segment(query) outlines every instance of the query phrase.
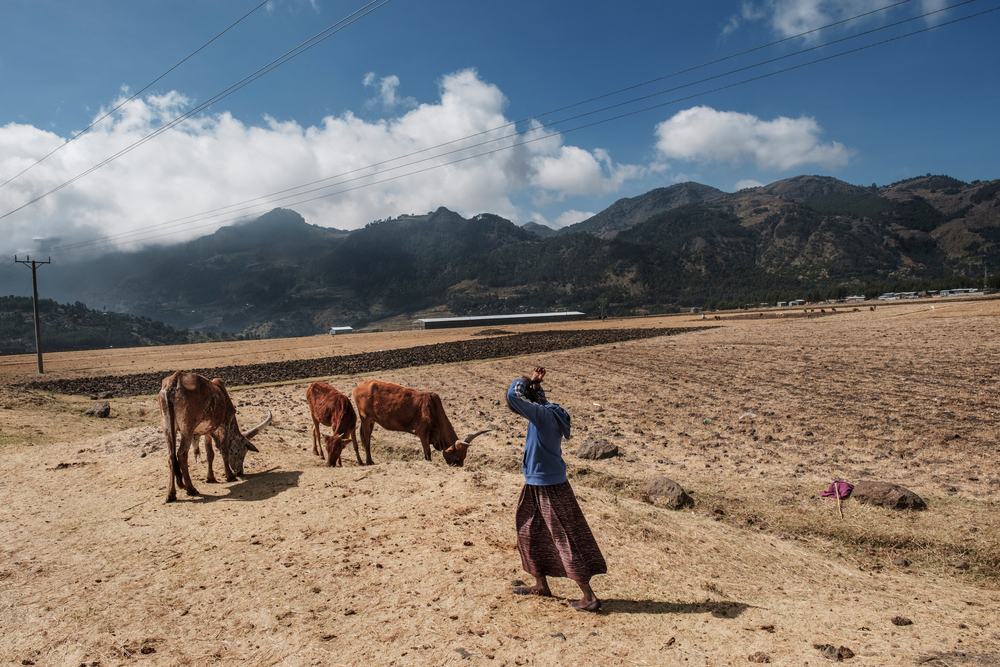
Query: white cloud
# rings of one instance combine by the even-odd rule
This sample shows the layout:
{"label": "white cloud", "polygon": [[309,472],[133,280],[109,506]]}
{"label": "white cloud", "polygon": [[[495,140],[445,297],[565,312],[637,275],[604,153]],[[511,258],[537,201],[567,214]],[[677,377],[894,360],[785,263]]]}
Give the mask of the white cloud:
{"label": "white cloud", "polygon": [[[563,145],[561,136],[535,132],[543,140],[515,147],[509,124],[504,114],[507,100],[497,87],[481,79],[473,69],[446,75],[439,81],[440,98],[391,119],[367,121],[347,112],[309,127],[268,118],[259,126],[248,125],[226,112],[193,117],[62,190],[6,218],[0,253],[37,252],[37,239],[60,239],[64,243],[114,234],[140,232],[121,240],[183,240],[207,234],[241,216],[258,215],[278,205],[296,209],[311,223],[345,229],[359,228],[370,221],[406,213],[424,213],[443,205],[466,216],[490,211],[520,223],[532,219],[511,200],[522,193],[559,201],[570,195],[612,192],[641,171],[639,167],[615,164],[606,152]],[[94,128],[0,190],[0,216],[63,183],[146,136],[187,108],[190,103],[180,92],[134,100]],[[0,183],[13,176],[66,140],[30,125],[11,124],[0,128]],[[154,226],[253,199],[257,208],[201,221],[188,220],[162,227]],[[307,188],[315,191],[288,199],[275,197],[262,202],[256,198],[338,175],[342,176]],[[383,93],[395,95],[396,77],[371,78]],[[447,143],[475,134],[472,144],[494,139],[494,143],[469,149],[469,143]],[[457,160],[503,147],[510,148],[471,159]],[[405,160],[393,159],[431,149]]]}
{"label": "white cloud", "polygon": [[[790,37],[847,19],[885,8],[895,4],[897,0],[763,0],[759,2],[744,2],[739,15],[731,15],[722,29],[723,36],[729,35],[747,22],[765,21],[776,34],[782,37]],[[946,6],[945,0],[919,0],[920,13],[926,13],[942,9]],[[870,26],[873,22],[882,20],[884,14],[880,13],[860,19],[858,25]],[[940,14],[926,19],[929,24],[939,20]],[[810,35],[811,40],[819,40],[819,35]]]}
{"label": "white cloud", "polygon": [[555,227],[560,228],[568,226],[588,219],[597,214],[593,212],[584,212],[576,210],[569,210],[560,214],[553,222]]}
{"label": "white cloud", "polygon": [[674,183],[699,182],[702,178],[696,173],[676,172],[671,175],[670,180]]}
{"label": "white cloud", "polygon": [[827,168],[843,167],[847,162],[851,152],[840,142],[822,143],[819,138],[821,130],[815,119],[806,117],[795,119],[780,117],[767,122],[749,114],[719,111],[701,105],[683,111],[656,126],[657,143],[656,147],[665,158],[687,160],[697,162],[724,162],[737,165],[752,164],[767,171],[784,171],[808,165],[817,165]]}
{"label": "white cloud", "polygon": [[374,73],[368,72],[363,79],[363,86],[375,88],[378,96],[369,100],[366,104],[369,108],[380,107],[384,110],[391,111],[399,107],[409,109],[417,106],[417,101],[411,97],[399,97],[396,92],[400,83],[398,76],[392,75],[378,79]]}
{"label": "white cloud", "polygon": [[745,179],[737,182],[734,187],[734,191],[739,191],[741,190],[755,188],[763,186],[764,184],[758,181],[751,179]]}
{"label": "white cloud", "polygon": [[670,165],[668,163],[660,161],[655,161],[646,166],[647,172],[652,173],[662,173],[666,172],[670,169]]}
{"label": "white cloud", "polygon": [[534,155],[531,160],[531,166],[534,174],[533,183],[543,190],[547,196],[560,200],[568,195],[607,194],[617,191],[625,181],[640,177],[644,172],[644,168],[634,165],[614,165],[607,151],[598,148],[592,152],[573,146],[541,147],[535,146],[536,150],[549,148],[545,153]]}

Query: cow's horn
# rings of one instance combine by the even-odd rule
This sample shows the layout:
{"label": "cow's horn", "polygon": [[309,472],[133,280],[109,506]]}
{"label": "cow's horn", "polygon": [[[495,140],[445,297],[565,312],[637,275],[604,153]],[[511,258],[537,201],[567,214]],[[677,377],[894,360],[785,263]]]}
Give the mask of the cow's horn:
{"label": "cow's horn", "polygon": [[263,422],[250,430],[243,435],[248,439],[250,439],[257,435],[259,431],[270,423],[272,419],[272,414],[269,409],[267,416]]}
{"label": "cow's horn", "polygon": [[474,438],[485,433],[495,430],[496,429],[490,428],[488,429],[482,430],[471,434],[467,436],[463,441],[467,445],[471,443]]}

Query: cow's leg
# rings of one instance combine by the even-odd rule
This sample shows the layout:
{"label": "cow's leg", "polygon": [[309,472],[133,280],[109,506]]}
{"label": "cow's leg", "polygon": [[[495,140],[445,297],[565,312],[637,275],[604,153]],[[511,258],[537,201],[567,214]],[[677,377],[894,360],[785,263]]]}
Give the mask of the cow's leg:
{"label": "cow's leg", "polygon": [[[358,463],[360,467],[362,464],[357,437],[356,428],[351,429],[350,435]],[[368,450],[366,446],[366,454]]]}
{"label": "cow's leg", "polygon": [[176,434],[172,408],[166,393],[162,390],[158,398],[161,415],[161,425],[168,450],[168,467],[170,479],[167,500],[164,502],[168,503],[176,501],[176,490],[175,481],[180,479],[179,466],[176,455]]}
{"label": "cow's leg", "polygon": [[423,449],[424,455],[426,461],[431,461],[431,450],[430,446],[429,437],[425,436],[421,436],[421,444]]}
{"label": "cow's leg", "polygon": [[168,465],[170,476],[170,481],[168,495],[166,501],[168,503],[176,501],[175,475],[177,466],[176,456],[171,451],[171,455],[168,459]]}
{"label": "cow's leg", "polygon": [[[210,436],[203,436],[203,443],[205,444],[207,464],[208,464],[208,474],[206,479],[206,483],[217,483],[217,480],[214,475],[213,465],[214,455],[214,450],[213,443]],[[225,461],[225,456],[222,457]]]}
{"label": "cow's leg", "polygon": [[312,419],[313,423],[313,454],[323,457],[320,427],[319,421],[313,415]]}
{"label": "cow's leg", "polygon": [[177,453],[178,462],[182,478],[182,483],[188,495],[195,496],[200,494],[193,485],[190,477],[188,461],[189,450],[192,444],[193,437],[182,434],[181,439],[181,443]]}
{"label": "cow's leg", "polygon": [[[373,465],[373,462],[370,451],[372,434],[374,422],[368,422],[362,421],[361,428],[361,435],[362,443],[366,452],[366,461],[365,465]],[[359,464],[360,462],[360,456],[359,458]]]}
{"label": "cow's leg", "polygon": [[229,462],[229,452],[223,449],[222,443],[225,439],[213,437],[212,439],[218,449],[224,464],[225,474],[227,482],[233,482],[239,480],[232,469]]}
{"label": "cow's leg", "polygon": [[177,459],[175,442],[171,442],[169,438],[169,433],[167,442],[169,449],[168,466],[170,478],[168,494],[166,501],[168,503],[176,501],[176,487],[175,482],[179,484],[182,483],[178,459]]}

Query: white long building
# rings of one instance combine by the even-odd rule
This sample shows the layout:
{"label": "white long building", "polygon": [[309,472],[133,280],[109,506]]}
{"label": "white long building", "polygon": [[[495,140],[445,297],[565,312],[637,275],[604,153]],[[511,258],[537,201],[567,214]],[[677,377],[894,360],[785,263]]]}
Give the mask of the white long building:
{"label": "white long building", "polygon": [[500,325],[573,321],[585,319],[585,313],[578,311],[562,312],[513,314],[509,315],[499,315],[417,319],[413,321],[412,329],[434,329],[479,326]]}

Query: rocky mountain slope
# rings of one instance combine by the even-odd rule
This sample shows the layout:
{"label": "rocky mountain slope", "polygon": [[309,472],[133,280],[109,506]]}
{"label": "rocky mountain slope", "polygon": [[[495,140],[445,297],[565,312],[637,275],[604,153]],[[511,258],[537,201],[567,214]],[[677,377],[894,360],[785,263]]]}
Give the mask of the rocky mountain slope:
{"label": "rocky mountain slope", "polygon": [[546,237],[490,213],[467,219],[447,209],[372,222],[362,229],[347,232],[308,223],[293,211],[281,209],[190,242],[119,254],[49,272],[48,277],[77,289],[56,297],[161,320],[177,328],[271,336],[312,334],[336,325],[356,325],[444,304],[454,314],[469,315],[569,308],[593,312],[663,312],[696,305],[737,305],[750,301],[824,297],[882,290],[982,283],[982,274],[1000,271],[1000,181],[965,183],[949,177],[928,175],[881,187],[853,185],[825,176],[801,176],[730,194],[689,182],[619,201],[593,218]]}

